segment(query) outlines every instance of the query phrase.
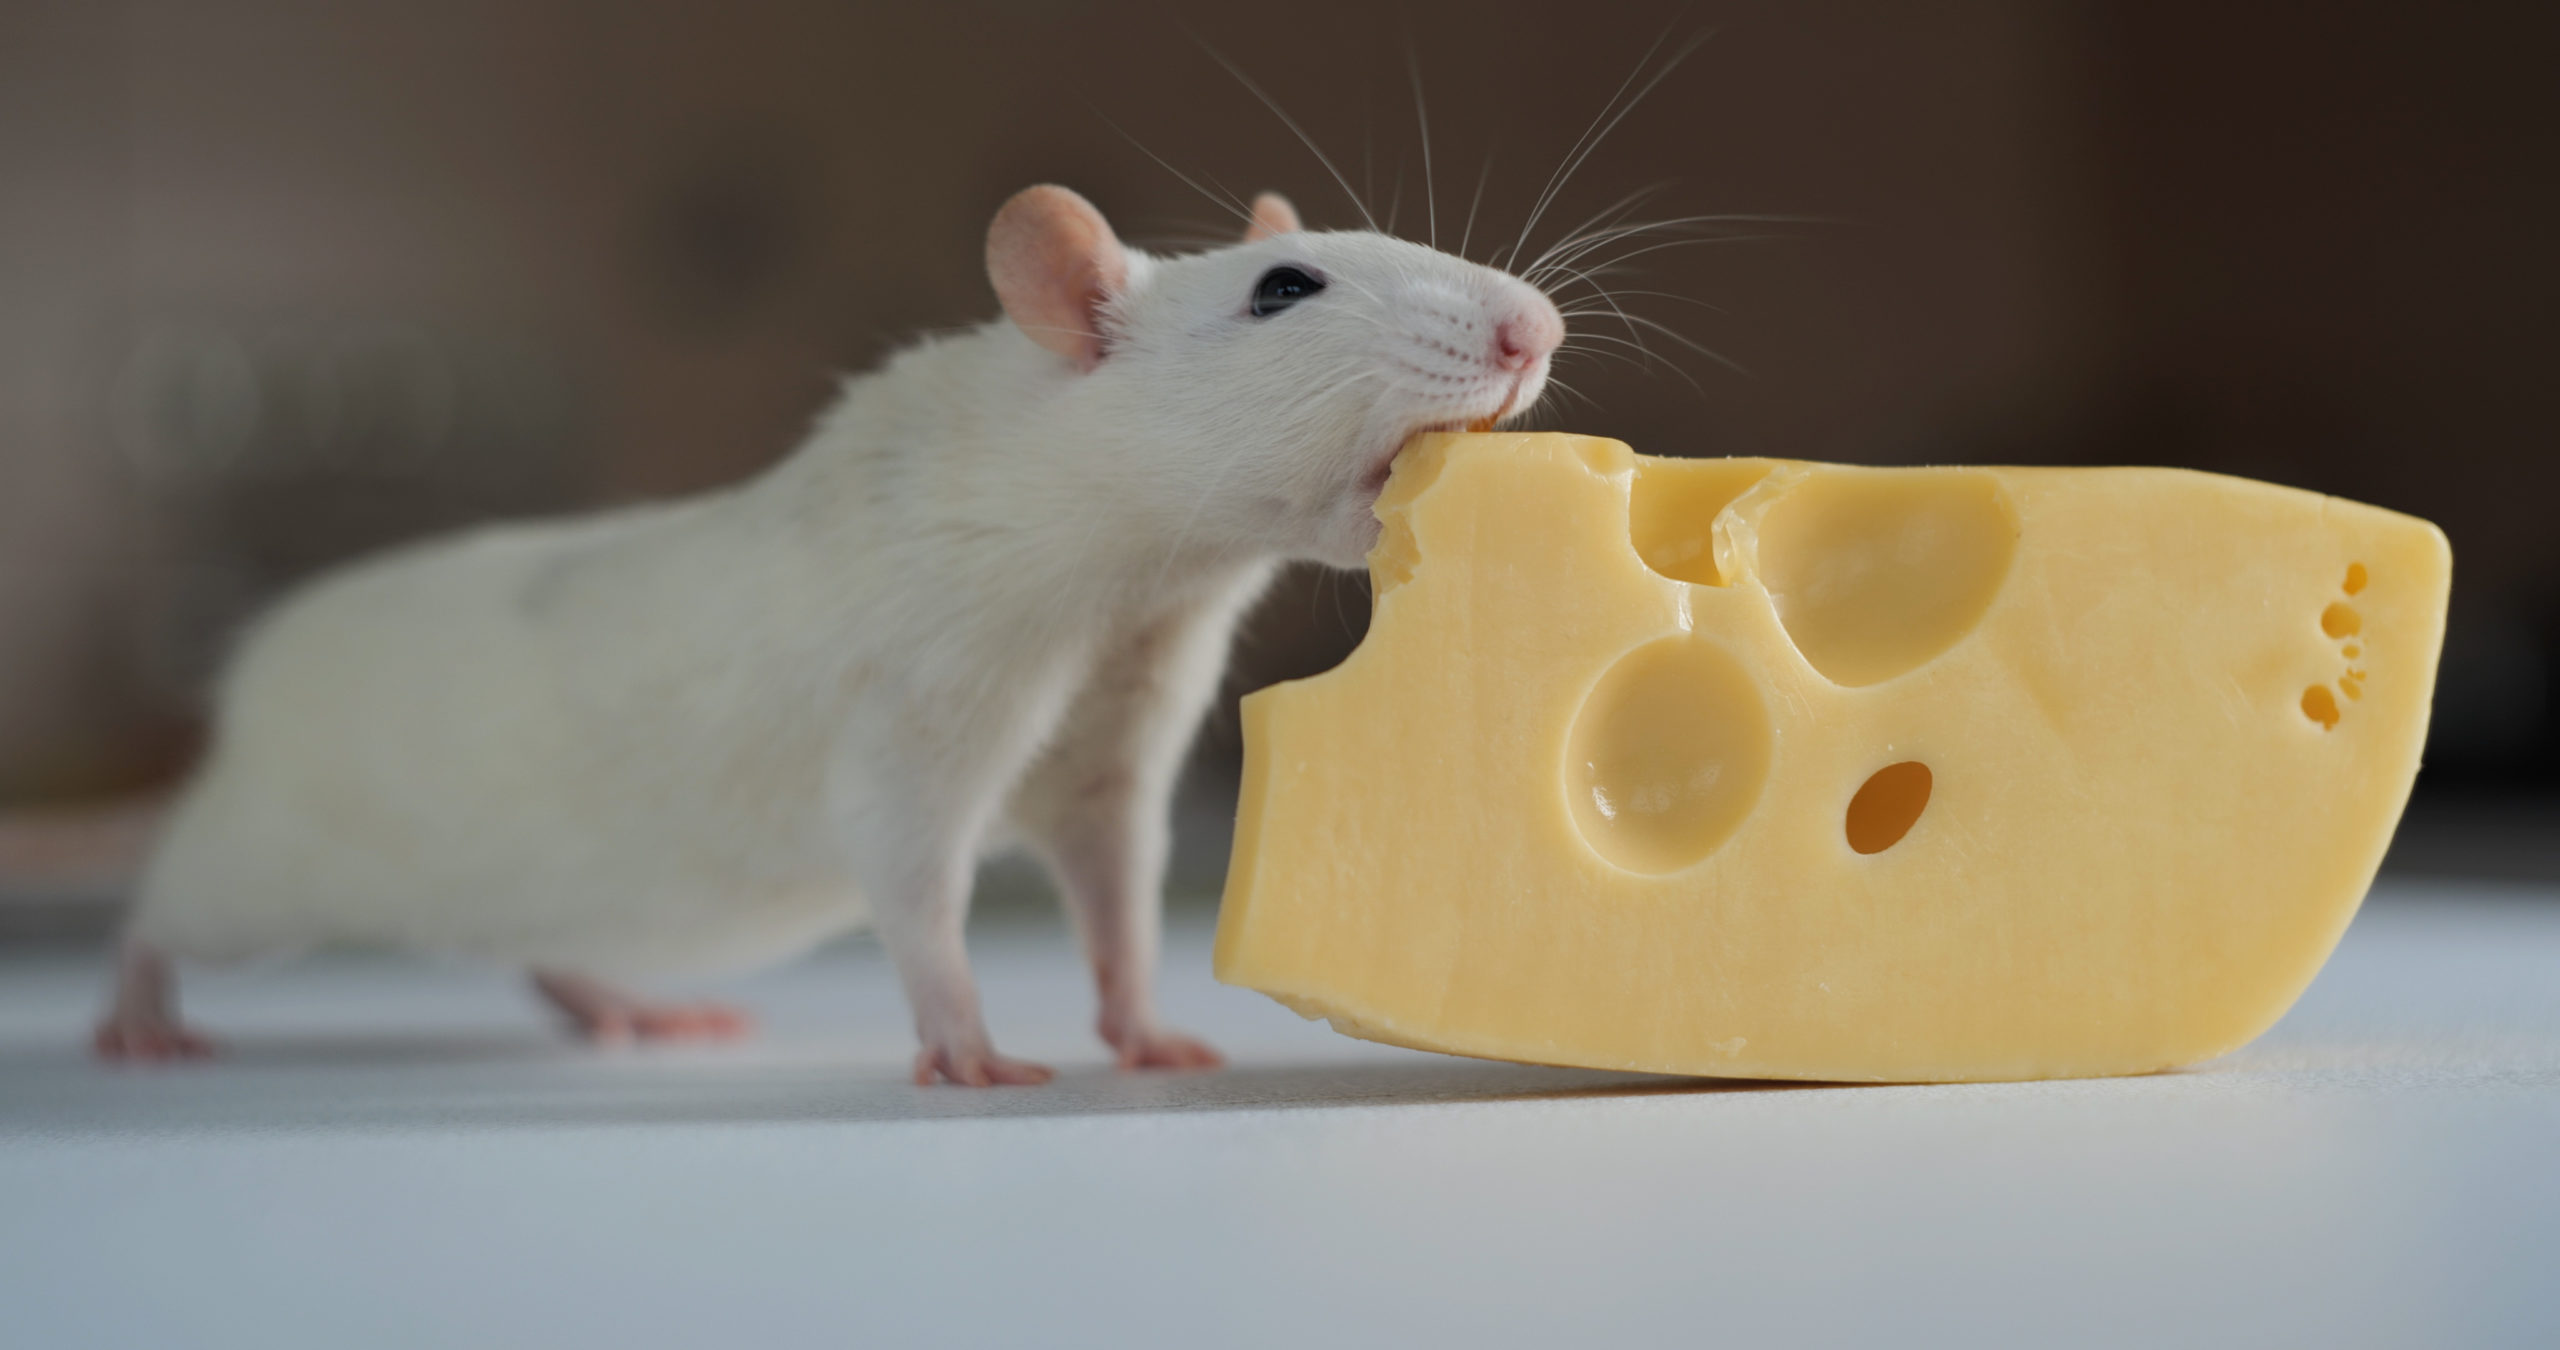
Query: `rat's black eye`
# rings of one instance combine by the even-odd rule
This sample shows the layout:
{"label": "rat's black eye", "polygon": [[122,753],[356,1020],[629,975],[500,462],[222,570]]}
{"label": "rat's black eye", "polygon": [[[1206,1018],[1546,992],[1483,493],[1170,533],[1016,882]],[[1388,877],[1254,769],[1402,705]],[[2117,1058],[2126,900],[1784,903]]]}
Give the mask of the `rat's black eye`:
{"label": "rat's black eye", "polygon": [[1279,266],[1265,273],[1258,282],[1250,304],[1250,313],[1257,318],[1268,317],[1324,290],[1324,283],[1295,267]]}

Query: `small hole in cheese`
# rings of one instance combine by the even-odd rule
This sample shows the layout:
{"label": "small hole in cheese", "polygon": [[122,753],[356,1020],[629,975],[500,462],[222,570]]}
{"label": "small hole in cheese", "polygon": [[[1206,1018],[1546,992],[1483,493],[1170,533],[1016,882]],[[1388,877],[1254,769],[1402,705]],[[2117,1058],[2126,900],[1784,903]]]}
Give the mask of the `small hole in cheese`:
{"label": "small hole in cheese", "polygon": [[2360,561],[2349,564],[2342,586],[2343,592],[2351,597],[2361,592],[2368,585],[2369,577],[2367,569]]}
{"label": "small hole in cheese", "polygon": [[1877,854],[1898,844],[1923,814],[1932,792],[1933,776],[1928,766],[1916,761],[1905,761],[1881,768],[1866,781],[1852,799],[1846,813],[1845,827],[1848,844],[1859,854]]}
{"label": "small hole in cheese", "polygon": [[2325,729],[2334,729],[2342,717],[2335,697],[2326,685],[2315,685],[2307,688],[2302,697],[2301,706],[2305,716],[2318,723]]}
{"label": "small hole in cheese", "polygon": [[2321,625],[2324,632],[2333,639],[2350,637],[2361,631],[2361,615],[2352,607],[2343,603],[2332,603],[2321,615]]}

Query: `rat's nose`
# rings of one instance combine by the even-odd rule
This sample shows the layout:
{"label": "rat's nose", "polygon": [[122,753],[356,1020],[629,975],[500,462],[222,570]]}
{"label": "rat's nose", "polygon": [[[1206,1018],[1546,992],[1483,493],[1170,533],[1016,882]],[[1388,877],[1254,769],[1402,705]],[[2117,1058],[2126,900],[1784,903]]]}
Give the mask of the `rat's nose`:
{"label": "rat's nose", "polygon": [[1497,324],[1494,336],[1493,362],[1501,369],[1514,372],[1526,370],[1553,353],[1563,338],[1563,320],[1553,304],[1542,295],[1534,297],[1517,307]]}

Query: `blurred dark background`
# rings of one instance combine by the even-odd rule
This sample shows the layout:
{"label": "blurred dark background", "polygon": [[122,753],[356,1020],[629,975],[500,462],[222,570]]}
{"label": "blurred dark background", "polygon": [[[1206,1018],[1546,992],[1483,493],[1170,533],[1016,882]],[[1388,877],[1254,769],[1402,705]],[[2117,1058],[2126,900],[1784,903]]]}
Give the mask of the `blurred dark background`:
{"label": "blurred dark background", "polygon": [[[1448,244],[1489,159],[1473,252],[1514,238],[1542,182],[1659,33],[1716,32],[1580,169],[1541,235],[1664,179],[1654,210],[1804,216],[1763,239],[1653,253],[1618,284],[1670,294],[1630,303],[1741,366],[1741,374],[1665,341],[1652,368],[1608,361],[1562,370],[1579,394],[1544,420],[1670,454],[2199,466],[2345,495],[2433,518],[2453,537],[2459,576],[2428,767],[2398,861],[2433,870],[2559,874],[2553,671],[2560,668],[2560,531],[2552,523],[2560,416],[2560,157],[2553,154],[2560,6],[2203,3],[2199,0],[1877,0],[1602,7],[1511,1],[1222,7],[998,0],[899,5],[762,0],[723,3],[0,3],[0,807],[114,798],[182,767],[225,636],[283,585],[347,555],[471,521],[689,491],[745,475],[790,449],[837,379],[916,331],[992,315],[979,257],[985,219],[1012,189],[1046,179],[1077,186],[1140,243],[1230,231],[1222,213],[1148,156],[1237,190],[1286,190],[1317,228],[1356,225],[1358,213],[1306,150],[1191,35],[1231,57],[1290,110],[1408,236],[1430,229],[1407,59],[1428,91],[1439,235]],[[1305,572],[1276,592],[1241,644],[1236,688],[1323,668],[1356,642],[1366,608],[1360,579]],[[1212,834],[1236,748],[1227,715],[1204,737],[1191,814]]]}

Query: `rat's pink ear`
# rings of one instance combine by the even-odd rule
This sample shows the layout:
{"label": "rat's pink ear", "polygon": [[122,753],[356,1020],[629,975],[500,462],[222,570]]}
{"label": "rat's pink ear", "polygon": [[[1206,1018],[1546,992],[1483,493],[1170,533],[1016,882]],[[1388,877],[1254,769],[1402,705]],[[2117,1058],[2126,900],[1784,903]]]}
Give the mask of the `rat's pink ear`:
{"label": "rat's pink ear", "polygon": [[989,227],[986,248],[987,273],[1008,317],[1033,340],[1089,371],[1099,364],[1106,349],[1100,323],[1103,306],[1127,284],[1127,257],[1103,215],[1080,195],[1055,185],[1038,185],[1019,192],[1002,206]]}
{"label": "rat's pink ear", "polygon": [[1244,239],[1248,243],[1283,234],[1298,232],[1302,227],[1294,207],[1281,194],[1266,192],[1257,196],[1253,203],[1250,223]]}

